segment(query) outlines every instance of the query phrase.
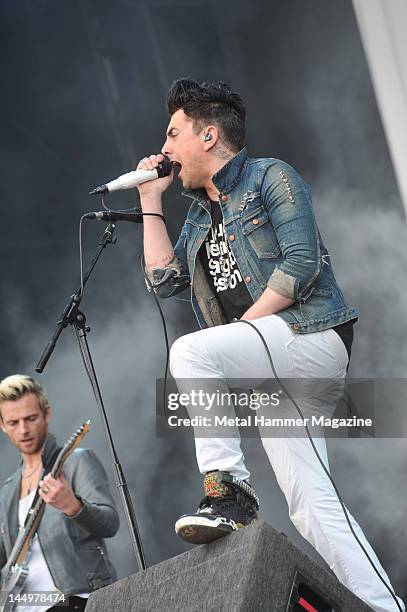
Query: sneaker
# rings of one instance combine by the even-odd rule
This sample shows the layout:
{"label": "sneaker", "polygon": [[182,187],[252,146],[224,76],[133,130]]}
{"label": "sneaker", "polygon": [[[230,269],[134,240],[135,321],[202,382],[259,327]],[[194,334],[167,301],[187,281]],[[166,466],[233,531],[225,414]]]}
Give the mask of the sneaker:
{"label": "sneaker", "polygon": [[241,480],[227,472],[219,471],[213,471],[206,474],[204,480],[204,488],[205,496],[202,500],[196,513],[181,516],[175,524],[175,531],[183,540],[195,544],[201,544],[213,541],[247,525],[257,518],[257,511],[259,507],[259,500],[255,492],[248,482]]}

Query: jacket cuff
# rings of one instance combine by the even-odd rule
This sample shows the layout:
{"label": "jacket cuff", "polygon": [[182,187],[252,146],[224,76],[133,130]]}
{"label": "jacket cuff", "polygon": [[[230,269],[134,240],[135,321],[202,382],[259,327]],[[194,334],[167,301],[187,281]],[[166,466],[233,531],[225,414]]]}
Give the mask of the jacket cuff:
{"label": "jacket cuff", "polygon": [[298,288],[299,281],[294,277],[284,272],[277,268],[275,268],[268,281],[267,286],[277,293],[283,296],[291,299],[296,300],[296,295]]}
{"label": "jacket cuff", "polygon": [[66,518],[70,520],[74,520],[81,526],[90,531],[94,530],[97,520],[98,508],[88,503],[81,498],[77,496],[79,500],[83,505],[81,509],[74,515],[65,515]]}
{"label": "jacket cuff", "polygon": [[76,495],[75,496],[82,505],[82,506],[80,509],[77,513],[73,515],[69,515],[64,513],[64,516],[69,519],[75,519],[80,516],[83,511],[85,506],[85,502],[80,496]]}
{"label": "jacket cuff", "polygon": [[[145,270],[147,276],[153,289],[155,289],[161,285],[167,282],[170,278],[174,277],[178,277],[182,274],[181,265],[176,257],[164,268],[154,268],[149,271]],[[145,278],[145,281],[148,291],[151,291],[151,287]]]}

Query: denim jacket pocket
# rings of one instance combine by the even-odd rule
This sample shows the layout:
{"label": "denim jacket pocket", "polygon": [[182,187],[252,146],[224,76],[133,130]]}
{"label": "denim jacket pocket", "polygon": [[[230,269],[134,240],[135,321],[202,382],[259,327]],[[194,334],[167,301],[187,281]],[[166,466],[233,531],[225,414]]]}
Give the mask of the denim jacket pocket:
{"label": "denim jacket pocket", "polygon": [[259,206],[246,212],[246,214],[240,218],[242,233],[247,238],[256,254],[260,258],[274,259],[281,256],[281,252],[276,235],[271,223],[268,215],[263,206]]}

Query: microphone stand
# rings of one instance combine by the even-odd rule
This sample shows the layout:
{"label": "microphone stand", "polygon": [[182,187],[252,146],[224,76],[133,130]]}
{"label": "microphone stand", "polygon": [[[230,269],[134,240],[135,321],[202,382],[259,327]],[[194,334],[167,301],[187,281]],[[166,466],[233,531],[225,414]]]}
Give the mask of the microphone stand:
{"label": "microphone stand", "polygon": [[[91,330],[86,324],[86,318],[84,314],[79,308],[82,298],[81,287],[76,293],[72,295],[63,312],[60,319],[57,323],[55,330],[35,369],[38,373],[42,373],[54,349],[63,329],[72,324],[76,333],[82,358],[95,398],[99,411],[112,458],[117,487],[120,493],[124,511],[127,521],[135,554],[140,570],[144,570],[146,566],[145,558],[131,497],[128,488],[114,445],[98,382],[87,339],[87,333]],[[100,241],[96,252],[83,278],[83,286],[84,288],[103,250],[111,243],[115,244],[116,240],[114,234],[115,226],[114,222],[109,222]]]}

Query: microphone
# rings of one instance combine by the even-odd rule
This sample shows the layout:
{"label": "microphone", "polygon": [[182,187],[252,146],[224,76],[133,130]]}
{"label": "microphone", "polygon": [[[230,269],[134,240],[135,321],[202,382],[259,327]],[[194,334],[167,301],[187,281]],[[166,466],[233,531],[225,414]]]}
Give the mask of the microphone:
{"label": "microphone", "polygon": [[172,165],[168,158],[165,158],[163,162],[160,163],[158,167],[153,170],[135,170],[122,175],[104,185],[99,186],[89,192],[89,195],[102,194],[110,193],[119,190],[123,190],[135,188],[138,185],[144,182],[171,175]]}
{"label": "microphone", "polygon": [[105,210],[107,211],[90,212],[84,215],[84,218],[89,219],[95,219],[99,221],[106,221],[111,222],[122,221],[126,221],[136,223],[143,223],[143,215],[140,213],[127,213],[119,211],[115,211]]}

